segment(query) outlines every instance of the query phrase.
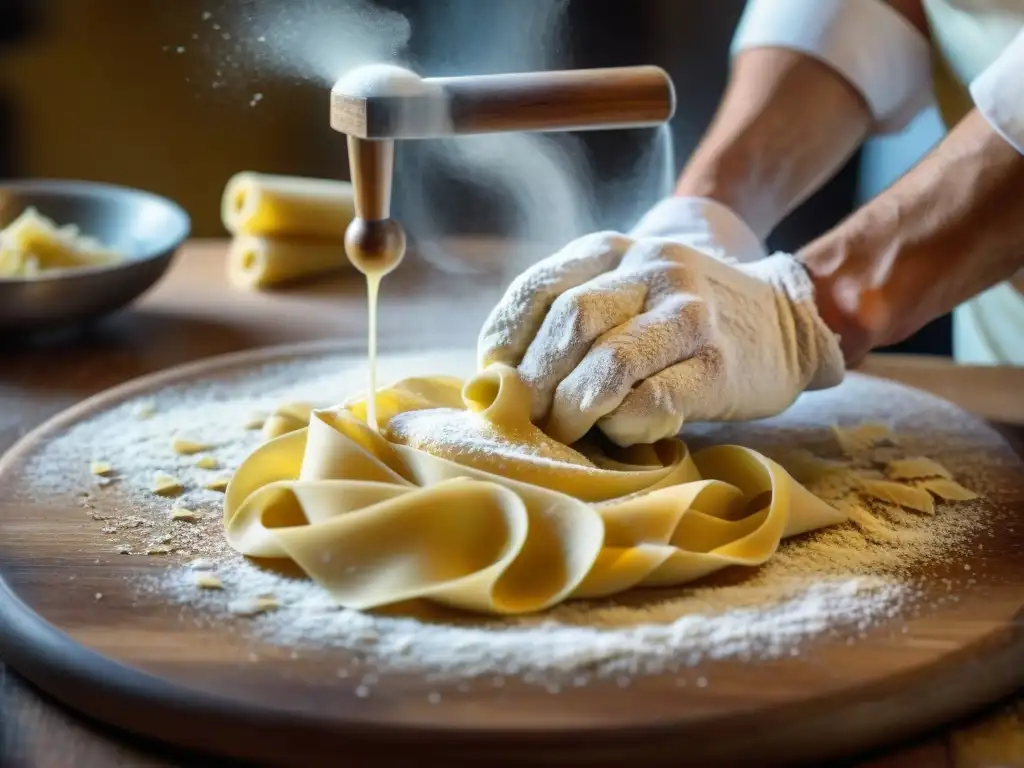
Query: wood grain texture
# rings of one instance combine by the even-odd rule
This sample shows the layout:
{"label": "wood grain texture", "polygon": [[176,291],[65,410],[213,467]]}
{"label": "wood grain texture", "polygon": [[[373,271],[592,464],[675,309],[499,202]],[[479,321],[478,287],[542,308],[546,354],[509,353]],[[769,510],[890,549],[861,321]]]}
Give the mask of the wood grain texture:
{"label": "wood grain texture", "polygon": [[1020,390],[1024,383],[1024,368],[954,365],[944,358],[920,355],[872,355],[858,368],[862,372],[896,381],[921,389],[953,402],[965,410],[981,418],[1000,424],[1020,427],[1024,425],[1024,393]]}
{"label": "wood grain texture", "polygon": [[[5,349],[0,375],[0,451],[52,413],[110,385],[187,360],[261,345],[349,335],[360,338],[366,329],[360,282],[341,277],[315,287],[264,294],[237,293],[228,289],[223,277],[224,243],[191,244],[170,276],[135,309],[90,332],[67,347]],[[0,668],[0,765],[27,766],[71,765],[98,768],[116,765],[204,765],[197,757],[169,751],[164,745],[134,741],[70,715],[13,674]],[[412,333],[418,343],[471,343],[478,320],[500,292],[501,282],[492,276],[454,276],[413,268],[411,259],[384,289],[384,305],[410,307],[420,320]],[[1024,385],[1024,371],[992,368],[976,387],[971,376],[943,361],[886,358],[887,373],[899,379],[902,373],[927,367],[924,388],[956,382],[955,391],[942,393],[960,401],[990,403],[1001,398],[1011,403]],[[941,733],[897,752],[868,756],[864,765],[953,766],[953,751],[960,762],[978,754],[976,733],[985,735],[988,753],[992,754],[993,733],[1006,735],[1005,715],[968,724],[955,731],[957,750],[947,749],[952,739]],[[1011,755],[1015,737],[1013,730],[1004,740],[1003,755]],[[397,331],[385,312],[384,337]],[[481,261],[491,258],[486,251],[480,251]],[[1013,765],[1005,756],[1000,764]]]}
{"label": "wood grain texture", "polygon": [[[851,643],[843,632],[806,642],[797,658],[703,662],[686,673],[713,681],[707,688],[676,688],[674,676],[637,678],[627,692],[610,679],[553,694],[512,681],[499,691],[484,680],[461,689],[408,674],[383,676],[369,699],[355,696],[358,678],[339,679],[333,672],[353,662],[345,651],[304,651],[298,656],[238,633],[231,622],[205,627],[198,609],[168,605],[155,594],[139,594],[136,585],[168,568],[175,558],[113,555],[99,524],[87,522],[73,508],[44,500],[31,501],[27,469],[37,452],[62,431],[121,402],[177,384],[212,380],[276,363],[334,352],[320,344],[238,354],[173,369],[130,383],[79,404],[27,436],[0,463],[0,561],[4,562],[0,594],[1,648],[16,669],[59,700],[128,731],[175,745],[240,758],[266,757],[296,765],[331,765],[340,749],[362,764],[403,764],[413,744],[418,753],[454,764],[483,761],[496,752],[513,762],[610,766],[626,759],[652,765],[672,764],[681,749],[705,766],[756,760],[765,765],[796,759],[813,763],[918,733],[1010,693],[1024,681],[1024,636],[1017,618],[1024,604],[1024,532],[1005,523],[1024,512],[1024,469],[997,435],[979,422],[952,423],[927,398],[891,417],[901,440],[935,440],[930,454],[957,472],[957,456],[943,445],[955,434],[958,452],[985,456],[990,468],[992,526],[1007,529],[993,540],[985,530],[963,546],[974,554],[969,569],[955,558],[922,566],[916,574],[925,590],[918,603]],[[702,441],[738,443],[758,448],[780,429],[801,430],[812,443],[829,425],[804,426],[809,414],[802,400],[783,416],[757,426],[729,425],[702,430]],[[891,384],[870,404],[855,396],[856,374],[839,388],[814,395],[840,423],[886,415],[900,388]],[[912,431],[927,423],[927,434]],[[440,704],[427,696],[439,691]]]}
{"label": "wood grain texture", "polygon": [[439,85],[450,101],[452,132],[458,134],[483,132],[577,130],[640,127],[664,124],[671,118],[675,109],[675,95],[672,81],[663,69],[651,65],[599,69],[490,75],[477,77],[436,78],[430,81]]}
{"label": "wood grain texture", "polygon": [[335,130],[362,139],[413,139],[497,132],[560,131],[658,126],[670,120],[676,107],[674,86],[669,76],[662,68],[651,66],[622,67],[433,78],[424,78],[422,92],[404,96],[363,96],[336,89],[331,92],[330,125]]}
{"label": "wood grain texture", "polygon": [[354,194],[355,212],[358,217],[368,221],[376,221],[390,218],[395,148],[394,141],[388,140],[368,141],[349,134],[347,141],[350,171]]}

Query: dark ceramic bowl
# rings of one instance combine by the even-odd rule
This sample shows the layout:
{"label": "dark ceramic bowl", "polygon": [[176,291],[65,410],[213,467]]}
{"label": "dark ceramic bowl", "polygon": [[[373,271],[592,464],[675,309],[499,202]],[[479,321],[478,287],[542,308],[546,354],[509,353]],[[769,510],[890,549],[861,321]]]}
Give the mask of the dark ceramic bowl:
{"label": "dark ceramic bowl", "polygon": [[83,234],[95,237],[106,247],[117,251],[125,257],[118,264],[53,272],[32,278],[0,278],[0,338],[11,338],[39,331],[50,331],[84,325],[125,307],[154,285],[168,269],[177,250],[190,233],[191,222],[186,212],[174,202],[144,191],[95,182],[52,180],[0,181],[0,230],[31,206],[60,226],[75,224]]}

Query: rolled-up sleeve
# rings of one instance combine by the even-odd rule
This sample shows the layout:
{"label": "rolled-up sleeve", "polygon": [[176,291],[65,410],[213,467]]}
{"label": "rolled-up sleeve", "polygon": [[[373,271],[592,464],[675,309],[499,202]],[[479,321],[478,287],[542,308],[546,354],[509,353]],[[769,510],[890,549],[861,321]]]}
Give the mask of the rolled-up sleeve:
{"label": "rolled-up sleeve", "polygon": [[1021,30],[996,60],[971,82],[970,91],[976,107],[998,133],[1024,155],[1024,30]]}
{"label": "rolled-up sleeve", "polygon": [[[797,51],[818,59],[840,74],[862,95],[874,118],[876,133],[886,133],[900,131],[923,109],[932,102],[930,46],[928,40],[905,17],[881,0],[749,0],[733,40],[732,53],[759,47],[777,47]],[[1015,66],[1021,66],[1019,55]]]}

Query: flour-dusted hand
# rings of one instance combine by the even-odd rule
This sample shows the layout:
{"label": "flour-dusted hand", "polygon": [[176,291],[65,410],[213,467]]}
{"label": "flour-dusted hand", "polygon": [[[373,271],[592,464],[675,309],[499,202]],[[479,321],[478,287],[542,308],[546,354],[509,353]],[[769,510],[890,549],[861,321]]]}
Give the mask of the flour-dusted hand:
{"label": "flour-dusted hand", "polygon": [[766,257],[756,237],[730,211],[707,201],[683,199],[658,206],[628,235],[606,231],[581,237],[516,278],[482,327],[478,348],[481,367],[497,361],[516,367],[532,391],[532,419],[564,444],[575,442],[595,425],[620,446],[651,442],[678,433],[684,421],[737,420],[769,416],[786,409],[804,389],[829,387],[840,382],[845,369],[837,337],[821,320],[814,303],[813,286],[803,266],[785,253]]}

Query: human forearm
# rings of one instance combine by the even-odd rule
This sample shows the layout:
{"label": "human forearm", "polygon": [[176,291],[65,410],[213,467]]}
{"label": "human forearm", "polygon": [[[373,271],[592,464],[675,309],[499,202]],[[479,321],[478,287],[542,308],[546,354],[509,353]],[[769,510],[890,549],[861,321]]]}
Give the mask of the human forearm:
{"label": "human forearm", "polygon": [[852,86],[827,66],[803,54],[781,49],[761,48],[740,53],[736,58],[728,89],[713,123],[683,171],[676,188],[676,195],[709,197],[730,207],[763,238],[785,215],[828,179],[866,138],[871,128],[871,115],[866,103]]}
{"label": "human forearm", "polygon": [[826,181],[870,133],[899,130],[923,105],[930,75],[926,20],[919,0],[749,0],[733,44],[735,54],[727,90],[712,125],[685,168],[677,186],[677,195],[713,198],[733,209],[763,238],[788,213]]}
{"label": "human forearm", "polygon": [[936,149],[900,180],[829,233],[806,246],[798,256],[809,268],[816,286],[817,301],[822,318],[840,336],[848,364],[856,364],[871,348],[901,341],[931,320],[990,286],[1008,278],[1024,266],[1024,156],[995,131],[976,109],[955,128]]}

